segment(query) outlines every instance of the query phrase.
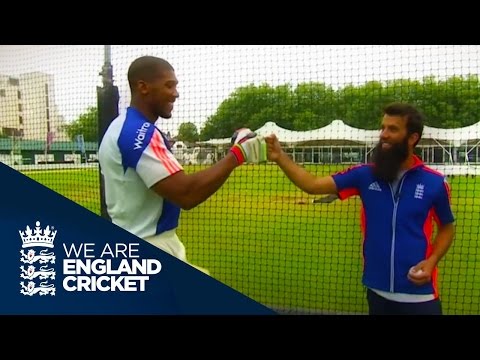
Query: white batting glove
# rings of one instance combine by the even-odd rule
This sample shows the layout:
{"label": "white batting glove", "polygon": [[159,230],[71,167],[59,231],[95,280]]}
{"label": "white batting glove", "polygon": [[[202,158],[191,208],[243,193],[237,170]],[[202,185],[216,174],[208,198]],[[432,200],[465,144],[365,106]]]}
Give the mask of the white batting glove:
{"label": "white batting glove", "polygon": [[266,143],[263,137],[257,135],[248,128],[243,128],[238,130],[233,134],[232,138],[232,142],[233,146],[230,150],[236,158],[239,165],[243,164],[244,162],[258,164],[256,163],[265,162],[267,159]]}

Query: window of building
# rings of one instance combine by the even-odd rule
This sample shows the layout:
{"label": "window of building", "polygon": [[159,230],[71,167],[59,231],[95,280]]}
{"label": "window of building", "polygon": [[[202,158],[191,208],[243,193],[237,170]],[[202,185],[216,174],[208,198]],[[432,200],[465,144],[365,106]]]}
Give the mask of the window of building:
{"label": "window of building", "polygon": [[23,117],[21,116],[19,116],[19,124],[22,125],[23,123]]}
{"label": "window of building", "polygon": [[6,95],[5,89],[0,89],[0,95],[1,97],[5,97]]}
{"label": "window of building", "polygon": [[47,120],[50,119],[49,110],[49,108],[46,109],[46,114]]}
{"label": "window of building", "polygon": [[22,104],[19,103],[18,106],[19,112],[22,112]]}
{"label": "window of building", "polygon": [[45,94],[48,94],[48,83],[46,83],[45,86]]}
{"label": "window of building", "polygon": [[17,92],[17,96],[20,101],[21,97],[22,99],[21,92],[19,89]]}
{"label": "window of building", "polygon": [[19,80],[15,78],[11,78],[10,76],[9,80],[9,84],[13,86],[19,86]]}
{"label": "window of building", "polygon": [[23,137],[24,134],[23,129],[11,128],[4,128],[6,127],[2,128],[3,135],[7,136],[8,137]]}

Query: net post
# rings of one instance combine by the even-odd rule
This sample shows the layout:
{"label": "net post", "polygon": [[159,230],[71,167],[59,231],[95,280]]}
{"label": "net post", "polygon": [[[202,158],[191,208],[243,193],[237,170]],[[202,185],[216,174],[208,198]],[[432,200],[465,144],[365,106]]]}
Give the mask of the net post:
{"label": "net post", "polygon": [[[99,75],[102,76],[102,87],[97,87],[98,124],[98,148],[111,121],[118,116],[118,108],[119,96],[118,87],[113,85],[113,68],[111,62],[111,45],[104,45],[104,64]],[[105,199],[105,192],[104,181],[99,165],[100,201],[100,206],[101,216],[106,219],[111,220],[108,214]]]}

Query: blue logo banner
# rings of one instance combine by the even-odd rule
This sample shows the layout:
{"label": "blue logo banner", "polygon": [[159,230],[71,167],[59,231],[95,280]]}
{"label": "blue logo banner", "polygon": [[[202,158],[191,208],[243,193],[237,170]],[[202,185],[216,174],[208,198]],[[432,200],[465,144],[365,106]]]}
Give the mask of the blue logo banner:
{"label": "blue logo banner", "polygon": [[0,204],[0,224],[2,231],[2,250],[0,254],[0,269],[2,276],[2,301],[0,305],[0,314],[29,315],[58,314],[63,315],[89,314],[94,315],[173,315],[177,314],[194,315],[260,315],[275,314],[273,311],[148,243],[5,165],[0,162],[0,176],[4,190]]}

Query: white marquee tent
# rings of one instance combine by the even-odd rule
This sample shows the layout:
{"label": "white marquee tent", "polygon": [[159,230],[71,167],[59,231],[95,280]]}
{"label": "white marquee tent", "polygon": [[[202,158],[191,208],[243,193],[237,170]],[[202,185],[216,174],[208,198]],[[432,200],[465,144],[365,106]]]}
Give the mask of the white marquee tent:
{"label": "white marquee tent", "polygon": [[[380,130],[367,130],[355,128],[346,124],[341,120],[334,120],[328,125],[318,129],[306,131],[293,131],[282,128],[273,122],[268,122],[263,126],[255,131],[258,135],[265,136],[275,133],[280,141],[292,149],[292,155],[298,162],[325,161],[325,157],[320,160],[318,156],[328,155],[331,162],[337,156],[344,161],[344,156],[353,155],[352,151],[362,154],[364,161],[379,139]],[[471,166],[475,163],[480,163],[480,121],[473,125],[461,128],[449,129],[443,129],[425,126],[420,147],[422,159],[447,175],[465,174],[480,175],[480,166]],[[213,139],[204,142],[202,144],[225,148],[230,145],[231,138]],[[358,156],[349,160],[359,160]]]}
{"label": "white marquee tent", "polygon": [[[322,140],[337,140],[352,141],[367,145],[375,144],[379,138],[379,130],[365,130],[352,127],[346,124],[341,120],[334,120],[328,125],[318,129],[306,131],[293,131],[282,128],[273,122],[268,122],[263,126],[255,131],[259,135],[266,136],[272,133],[276,134],[281,142],[292,144]],[[449,144],[450,146],[459,147],[464,145],[468,142],[476,142],[475,146],[480,145],[480,122],[475,123],[477,124],[461,128],[449,129],[443,129],[425,126],[422,140],[431,140]],[[221,139],[212,139],[202,143],[212,145],[225,145],[230,144],[230,138],[225,138]]]}

